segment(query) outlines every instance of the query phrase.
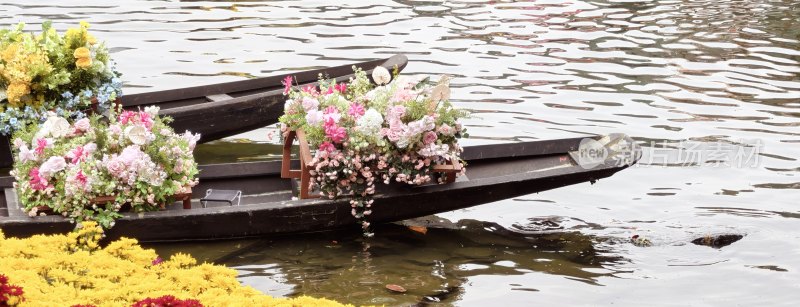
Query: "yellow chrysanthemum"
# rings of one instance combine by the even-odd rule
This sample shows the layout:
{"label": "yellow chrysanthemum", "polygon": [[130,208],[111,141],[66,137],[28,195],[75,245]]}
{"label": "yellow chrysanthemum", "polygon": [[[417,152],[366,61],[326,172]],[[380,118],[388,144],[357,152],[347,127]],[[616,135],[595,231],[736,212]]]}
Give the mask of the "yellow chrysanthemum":
{"label": "yellow chrysanthemum", "polygon": [[59,235],[49,236],[39,235],[23,239],[5,237],[0,230],[0,272],[9,277],[13,284],[21,286],[25,292],[23,306],[68,306],[78,304],[93,304],[99,306],[128,306],[137,301],[149,297],[153,298],[170,294],[180,299],[196,299],[207,306],[343,306],[334,301],[304,297],[292,298],[273,298],[250,287],[242,286],[236,279],[237,271],[222,266],[205,263],[198,265],[195,259],[185,254],[174,254],[170,260],[159,264],[152,261],[157,258],[154,250],[141,248],[134,239],[122,239],[94,251],[73,248],[82,236],[92,243],[98,230],[96,223],[84,222],[77,232],[69,235]]}
{"label": "yellow chrysanthemum", "polygon": [[12,104],[16,104],[20,102],[22,97],[30,93],[30,88],[28,84],[15,82],[10,84],[6,90],[7,100]]}
{"label": "yellow chrysanthemum", "polygon": [[92,45],[96,44],[97,41],[95,37],[87,32],[85,35],[85,38],[88,43]]}
{"label": "yellow chrysanthemum", "polygon": [[92,59],[87,57],[83,57],[85,58],[81,58],[77,59],[76,64],[77,67],[85,69],[86,68],[90,67],[92,64]]}
{"label": "yellow chrysanthemum", "polygon": [[11,62],[16,56],[19,47],[18,43],[8,45],[4,51],[3,49],[2,56],[2,60],[6,62]]}
{"label": "yellow chrysanthemum", "polygon": [[85,47],[80,47],[75,50],[73,56],[77,59],[83,58],[87,58],[91,56],[91,53],[89,49]]}

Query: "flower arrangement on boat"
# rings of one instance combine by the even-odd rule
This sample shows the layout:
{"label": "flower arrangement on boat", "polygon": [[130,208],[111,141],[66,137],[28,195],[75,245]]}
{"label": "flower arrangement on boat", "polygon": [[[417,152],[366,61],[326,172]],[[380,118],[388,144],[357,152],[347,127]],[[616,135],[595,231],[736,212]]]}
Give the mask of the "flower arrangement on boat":
{"label": "flower arrangement on boat", "polygon": [[459,163],[462,150],[457,140],[467,134],[458,120],[468,115],[466,111],[455,108],[449,101],[449,79],[445,76],[434,86],[427,85],[428,81],[395,75],[394,81],[388,70],[379,66],[373,70],[372,77],[377,86],[371,83],[366,73],[358,68],[354,68],[355,78],[346,83],[338,83],[334,80],[321,80],[319,87],[307,86],[299,90],[292,86],[292,78],[288,77],[284,82],[286,87],[285,92],[289,98],[286,102],[283,115],[280,119],[284,133],[302,130],[315,153],[312,160],[306,162],[310,170],[312,189],[318,189],[321,196],[334,198],[340,195],[351,194],[352,214],[360,220],[367,235],[369,224],[365,217],[371,213],[376,181],[405,183],[415,185],[429,183],[435,179],[434,166],[455,162]]}
{"label": "flower arrangement on boat", "polygon": [[[105,227],[111,227],[123,205],[128,204],[133,212],[158,210],[161,204],[170,203],[174,194],[191,193],[191,188],[197,184],[197,166],[192,154],[200,135],[187,132],[177,135],[167,124],[167,119],[158,116],[158,107],[149,107],[142,111],[111,111],[112,117],[106,122],[105,118],[95,115],[69,123],[67,119],[51,112],[42,126],[31,125],[16,133],[13,145],[16,159],[12,173],[16,180],[15,187],[20,201],[30,216],[38,215],[40,209],[48,209],[77,221],[86,220],[95,220]],[[98,201],[103,196],[107,201]]]}
{"label": "flower arrangement on boat", "polygon": [[69,29],[62,35],[52,28],[50,22],[45,22],[42,26],[42,32],[36,35],[25,31],[22,23],[8,29],[0,29],[0,134],[9,135],[31,124],[38,124],[48,119],[48,112],[53,111],[59,116],[73,120],[87,117],[88,110],[92,108],[93,112],[104,113],[109,110],[114,102],[121,94],[121,81],[106,47],[88,32],[89,23],[81,22],[79,27]]}

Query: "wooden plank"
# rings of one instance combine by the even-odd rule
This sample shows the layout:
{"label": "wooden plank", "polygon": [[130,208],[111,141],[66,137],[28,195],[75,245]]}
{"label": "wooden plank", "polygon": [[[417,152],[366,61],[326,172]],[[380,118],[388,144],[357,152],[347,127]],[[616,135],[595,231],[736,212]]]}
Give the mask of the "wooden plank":
{"label": "wooden plank", "polygon": [[29,217],[26,213],[22,211],[15,188],[5,188],[5,198],[7,206],[9,217]]}
{"label": "wooden plank", "polygon": [[205,96],[206,99],[211,102],[215,102],[233,99],[233,97],[227,94],[223,93],[219,94],[214,94]]}

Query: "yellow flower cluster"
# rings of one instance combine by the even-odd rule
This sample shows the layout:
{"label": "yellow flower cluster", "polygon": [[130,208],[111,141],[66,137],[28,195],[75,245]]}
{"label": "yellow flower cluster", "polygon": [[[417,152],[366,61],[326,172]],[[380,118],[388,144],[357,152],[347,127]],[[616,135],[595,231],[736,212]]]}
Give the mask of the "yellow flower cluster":
{"label": "yellow flower cluster", "polygon": [[[8,104],[14,108],[28,106],[54,108],[52,104],[61,101],[66,91],[74,95],[85,90],[95,91],[98,86],[97,80],[107,83],[118,75],[109,67],[110,61],[107,48],[88,32],[89,24],[81,21],[79,28],[69,28],[63,36],[53,29],[48,21],[42,24],[42,32],[38,34],[24,31],[24,23],[8,29],[0,29],[0,101],[8,100]],[[0,111],[4,111],[4,105],[0,105]]]}
{"label": "yellow flower cluster", "polygon": [[81,47],[76,49],[74,53],[74,57],[76,58],[76,66],[84,69],[90,67],[92,63],[92,60],[90,56],[90,52],[88,48],[84,47]]}
{"label": "yellow flower cluster", "polygon": [[9,44],[2,50],[0,68],[0,75],[8,82],[8,86],[6,90],[7,99],[12,106],[18,106],[27,95],[31,93],[33,79],[44,74],[48,74],[53,70],[44,51],[31,48],[26,48],[26,41]]}
{"label": "yellow flower cluster", "polygon": [[164,262],[153,261],[158,258],[154,250],[141,248],[136,240],[124,238],[113,242],[102,248],[97,247],[101,229],[93,222],[84,222],[78,231],[68,235],[57,235],[49,236],[39,235],[23,239],[4,237],[0,230],[0,272],[9,277],[9,282],[23,287],[25,301],[18,306],[70,306],[76,304],[93,304],[99,306],[128,306],[141,299],[172,295],[180,299],[196,299],[206,306],[343,306],[335,301],[307,297],[287,298],[273,298],[250,287],[242,286],[236,279],[237,271],[225,267],[206,263],[198,264],[191,256],[179,253]]}
{"label": "yellow flower cluster", "polygon": [[87,32],[90,26],[88,22],[82,20],[79,24],[79,28],[69,28],[65,34],[65,38],[68,44],[74,46],[82,46],[86,43],[92,45],[96,44],[96,38],[92,35]]}
{"label": "yellow flower cluster", "polygon": [[68,29],[65,35],[65,39],[68,46],[80,46],[75,49],[73,55],[76,60],[75,64],[78,68],[85,69],[91,67],[92,63],[91,52],[88,48],[84,47],[86,44],[93,45],[96,43],[96,39],[92,35],[88,33],[89,24],[81,20],[79,28],[74,28]]}

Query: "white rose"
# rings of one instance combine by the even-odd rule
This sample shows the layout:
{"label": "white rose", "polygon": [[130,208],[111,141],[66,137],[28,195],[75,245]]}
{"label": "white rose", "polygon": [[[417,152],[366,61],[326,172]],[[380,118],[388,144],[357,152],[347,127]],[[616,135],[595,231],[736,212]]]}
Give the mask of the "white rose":
{"label": "white rose", "polygon": [[388,84],[391,80],[391,75],[387,69],[381,66],[376,66],[372,73],[372,77],[375,83],[379,85],[383,85]]}
{"label": "white rose", "polygon": [[51,116],[41,125],[39,130],[33,139],[44,138],[50,135],[56,138],[62,137],[66,135],[70,132],[70,126],[69,122],[65,119],[61,117],[55,116]]}
{"label": "white rose", "polygon": [[19,147],[19,151],[18,160],[21,164],[27,161],[35,161],[37,158],[34,151],[29,149],[24,143],[23,145]]}
{"label": "white rose", "polygon": [[125,134],[132,143],[138,145],[144,145],[148,140],[146,128],[136,125],[134,126],[130,126],[125,129]]}
{"label": "white rose", "polygon": [[51,134],[53,137],[58,138],[65,136],[71,132],[71,126],[68,121],[64,118],[60,117],[52,117],[47,120],[53,119],[53,124]]}
{"label": "white rose", "polygon": [[60,156],[55,156],[50,158],[40,166],[39,171],[42,177],[49,179],[53,174],[62,170],[66,167],[66,162],[64,158]]}
{"label": "white rose", "polygon": [[51,121],[48,117],[48,120],[44,123],[40,125],[39,129],[35,135],[33,139],[43,139],[48,136],[49,136],[52,129],[53,121]]}

